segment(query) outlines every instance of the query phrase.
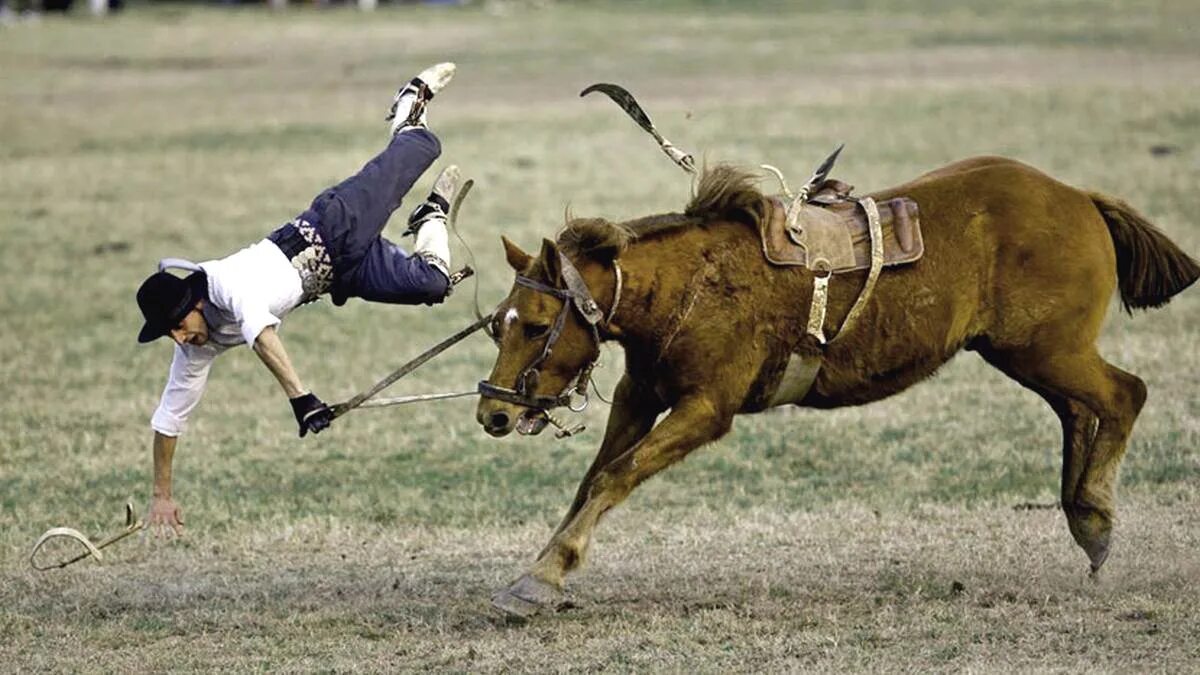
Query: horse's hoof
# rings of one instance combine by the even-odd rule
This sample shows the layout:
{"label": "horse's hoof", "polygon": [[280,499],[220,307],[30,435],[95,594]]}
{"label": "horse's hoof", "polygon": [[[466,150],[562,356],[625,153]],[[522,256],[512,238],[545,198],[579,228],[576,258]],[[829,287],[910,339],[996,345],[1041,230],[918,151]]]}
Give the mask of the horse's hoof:
{"label": "horse's hoof", "polygon": [[1107,558],[1109,553],[1109,539],[1106,535],[1101,542],[1096,542],[1092,547],[1084,548],[1089,557],[1091,563],[1090,568],[1090,577],[1094,580],[1098,580],[1100,570]]}
{"label": "horse's hoof", "polygon": [[525,573],[509,587],[495,594],[491,600],[492,605],[510,616],[522,619],[528,619],[542,611],[554,609],[563,596],[562,592],[551,584]]}
{"label": "horse's hoof", "polygon": [[537,604],[516,596],[510,590],[505,589],[492,596],[491,601],[492,606],[504,613],[507,617],[519,619],[528,619],[537,614],[541,607]]}
{"label": "horse's hoof", "polygon": [[1092,507],[1076,504],[1068,513],[1068,526],[1075,540],[1088,556],[1091,564],[1091,573],[1094,578],[1109,555],[1112,529],[1112,518]]}

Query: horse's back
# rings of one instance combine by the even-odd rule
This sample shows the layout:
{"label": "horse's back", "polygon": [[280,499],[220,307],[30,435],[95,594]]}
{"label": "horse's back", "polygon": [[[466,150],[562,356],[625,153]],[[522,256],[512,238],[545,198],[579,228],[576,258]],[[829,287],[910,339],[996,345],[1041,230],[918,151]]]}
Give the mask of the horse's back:
{"label": "horse's back", "polygon": [[[1037,272],[1039,265],[1061,270],[1072,259],[1083,258],[1089,267],[1094,266],[1095,257],[1113,256],[1113,245],[1107,226],[1089,193],[1064,183],[1027,164],[999,156],[980,156],[959,161],[929,172],[907,183],[883,190],[871,195],[880,200],[906,195],[918,202],[923,234],[936,247],[974,245],[957,251],[974,251],[983,258],[974,262],[984,265],[990,262],[994,273]],[[1115,267],[1110,264],[1104,266],[1110,277],[1115,281]]]}
{"label": "horse's back", "polygon": [[1075,332],[1089,341],[1095,338],[1117,282],[1114,245],[1106,223],[1087,192],[1064,183],[1027,164],[1001,157],[983,156],[959,161],[928,173],[907,184],[884,192],[910,195],[919,203],[926,242],[941,256],[974,253],[973,265],[981,271],[979,296],[982,313],[978,323],[991,341],[1030,341],[1034,334],[1067,313],[1076,316]]}
{"label": "horse's back", "polygon": [[913,180],[909,184],[952,176],[958,176],[975,170],[999,167],[1009,167],[1014,168],[1019,167],[1036,171],[1034,168],[1019,161],[1001,156],[991,155],[982,155],[959,160],[925,173]]}
{"label": "horse's back", "polygon": [[910,181],[872,193],[873,197],[880,199],[893,196],[919,194],[925,197],[922,212],[935,205],[926,206],[930,202],[941,202],[947,198],[968,201],[976,205],[987,204],[993,211],[1000,207],[1015,205],[1025,208],[1032,205],[1022,204],[1032,198],[1042,198],[1059,204],[1074,201],[1076,206],[1090,205],[1090,201],[1083,191],[1061,182],[1038,169],[1017,160],[1000,156],[984,155],[956,161],[925,173]]}
{"label": "horse's back", "polygon": [[[912,265],[885,270],[878,283],[870,307],[854,331],[828,350],[829,377],[824,383],[829,403],[862,402],[893,393],[926,376],[964,347],[982,339],[993,345],[1022,344],[1046,338],[1045,332],[1061,333],[1061,339],[1094,340],[1116,282],[1113,245],[1105,223],[1087,193],[1060,182],[1026,164],[1001,157],[987,156],[966,159],[932,171],[906,183],[871,194],[879,200],[905,195],[918,203],[926,255]],[[884,373],[904,375],[890,378],[891,386],[878,385]]]}

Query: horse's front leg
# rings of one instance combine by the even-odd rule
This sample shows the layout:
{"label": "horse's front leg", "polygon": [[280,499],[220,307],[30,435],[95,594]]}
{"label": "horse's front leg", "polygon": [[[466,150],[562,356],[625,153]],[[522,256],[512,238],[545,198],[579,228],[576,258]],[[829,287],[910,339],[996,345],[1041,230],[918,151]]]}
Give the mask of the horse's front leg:
{"label": "horse's front leg", "polygon": [[696,448],[725,434],[731,426],[734,408],[719,405],[718,400],[698,393],[681,400],[663,420],[631,448],[603,466],[585,485],[586,495],[578,509],[573,509],[573,516],[555,533],[530,570],[510,586],[493,597],[493,604],[504,611],[520,616],[530,616],[543,607],[552,607],[560,599],[566,574],[581,564],[587,551],[595,525],[603,514],[624,500],[638,484],[683,458]]}
{"label": "horse's front leg", "polygon": [[608,418],[604,437],[597,455],[580,483],[574,500],[557,529],[556,534],[566,528],[586,501],[592,480],[602,469],[647,435],[652,428],[657,417],[667,407],[654,392],[652,385],[636,381],[626,373],[622,377],[614,389],[612,407]]}

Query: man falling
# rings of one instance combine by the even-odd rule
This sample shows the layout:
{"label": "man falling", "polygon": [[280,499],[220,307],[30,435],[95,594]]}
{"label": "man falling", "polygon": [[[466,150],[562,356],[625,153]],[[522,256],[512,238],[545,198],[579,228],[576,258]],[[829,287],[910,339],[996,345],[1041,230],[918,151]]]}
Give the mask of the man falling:
{"label": "man falling", "polygon": [[[138,288],[137,301],[146,321],[137,338],[142,344],[167,335],[176,343],[168,380],[152,420],[154,476],[147,524],[158,536],[182,533],[183,517],[172,497],[172,461],[179,435],[203,394],[211,364],[218,355],[236,345],[249,344],[289,397],[301,437],[327,428],[332,421],[332,410],[302,384],[278,335],[277,327],[290,311],[327,293],[338,307],[351,297],[391,304],[441,303],[451,289],[446,216],[459,184],[459,171],[453,164],[441,172],[429,197],[410,214],[407,233],[416,235],[413,255],[380,235],[389,218],[413,184],[441,153],[439,139],[426,127],[426,104],[450,81],[456,68],[451,62],[428,68],[397,92],[389,117],[392,138],[387,147],[353,176],[319,194],[307,210],[260,241],[221,259],[197,264],[169,258]],[[170,266],[191,272],[184,279],[162,271]]]}

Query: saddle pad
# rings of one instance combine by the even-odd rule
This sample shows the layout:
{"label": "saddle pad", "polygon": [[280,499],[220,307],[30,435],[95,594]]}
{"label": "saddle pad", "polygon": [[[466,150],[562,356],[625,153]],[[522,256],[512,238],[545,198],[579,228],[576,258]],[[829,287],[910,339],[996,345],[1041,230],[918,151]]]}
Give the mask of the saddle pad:
{"label": "saddle pad", "polygon": [[[760,229],[764,254],[769,262],[783,266],[800,266],[812,269],[814,262],[834,273],[868,269],[871,265],[871,245],[866,215],[855,201],[841,201],[830,204],[805,203],[800,208],[794,229],[787,228],[786,203],[778,197],[767,197]],[[914,262],[923,256],[924,247],[919,225],[917,203],[911,199],[900,197],[877,203],[883,237],[884,267]]]}

